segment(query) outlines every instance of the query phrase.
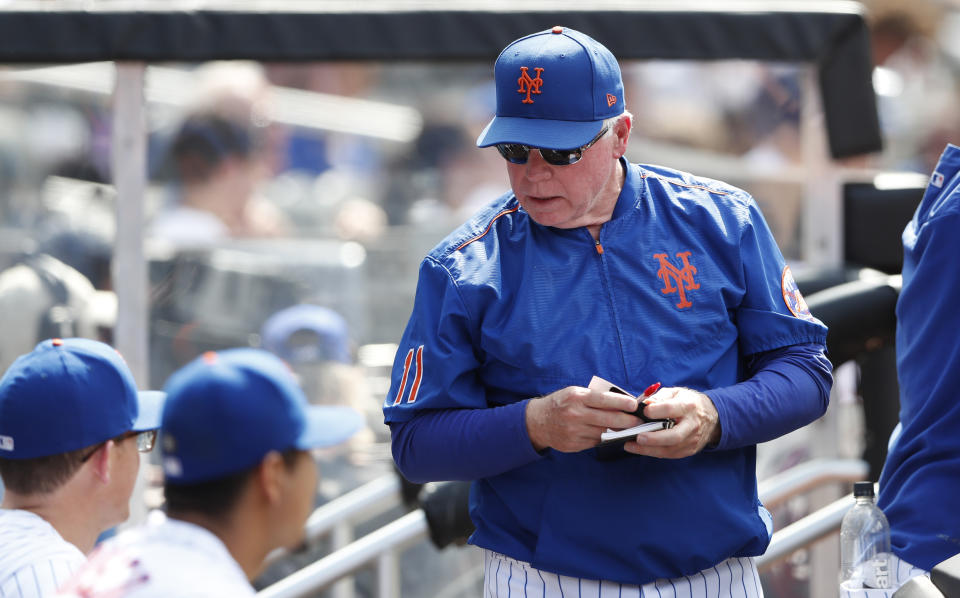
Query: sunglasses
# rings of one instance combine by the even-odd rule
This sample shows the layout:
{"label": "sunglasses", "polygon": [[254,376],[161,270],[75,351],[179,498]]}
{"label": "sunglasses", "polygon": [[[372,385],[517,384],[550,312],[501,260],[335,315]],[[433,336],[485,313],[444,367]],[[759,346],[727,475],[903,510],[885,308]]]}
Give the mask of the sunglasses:
{"label": "sunglasses", "polygon": [[[112,439],[116,444],[130,437],[136,437],[137,447],[138,451],[142,453],[150,452],[154,447],[158,433],[159,432],[155,429],[141,432],[131,431],[116,437]],[[81,463],[86,462],[106,443],[104,442],[97,445],[81,458]]]}
{"label": "sunglasses", "polygon": [[582,154],[599,140],[609,130],[609,126],[605,126],[599,133],[584,146],[578,148],[558,150],[554,149],[536,148],[521,144],[510,143],[496,144],[497,149],[504,159],[513,164],[526,164],[531,150],[537,149],[546,163],[556,166],[563,166],[575,164],[582,158]]}

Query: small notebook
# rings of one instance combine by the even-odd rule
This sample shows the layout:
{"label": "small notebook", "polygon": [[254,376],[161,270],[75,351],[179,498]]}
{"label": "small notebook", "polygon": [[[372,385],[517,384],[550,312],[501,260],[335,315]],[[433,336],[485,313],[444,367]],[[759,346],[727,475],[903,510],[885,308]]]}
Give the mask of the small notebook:
{"label": "small notebook", "polygon": [[[620,430],[607,429],[601,436],[601,446],[613,444],[624,444],[638,434],[644,432],[668,429],[674,425],[674,421],[669,419],[649,419],[643,413],[643,399],[652,395],[659,389],[659,383],[649,386],[641,397],[636,397],[639,402],[638,409],[633,414],[644,421],[636,426]],[[594,375],[588,386],[591,390],[620,393],[629,396],[634,396],[616,385]]]}

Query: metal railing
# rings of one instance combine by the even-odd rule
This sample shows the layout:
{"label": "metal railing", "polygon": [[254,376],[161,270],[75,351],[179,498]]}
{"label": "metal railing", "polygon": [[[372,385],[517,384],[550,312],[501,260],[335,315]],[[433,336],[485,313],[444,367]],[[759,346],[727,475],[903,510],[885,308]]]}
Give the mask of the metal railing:
{"label": "metal railing", "polygon": [[762,569],[804,547],[826,536],[839,530],[840,524],[844,514],[854,503],[853,495],[849,494],[774,533],[770,543],[765,553],[757,558],[757,567]]}
{"label": "metal railing", "polygon": [[[759,483],[759,496],[767,508],[773,508],[792,497],[832,482],[850,482],[863,479],[869,472],[869,466],[864,460],[838,460],[818,459],[803,463]],[[757,558],[757,566],[762,569],[770,566],[799,549],[805,547],[838,530],[843,516],[853,503],[852,495],[848,495],[827,505],[774,533],[766,552]]]}
{"label": "metal railing", "polygon": [[[387,474],[331,501],[315,510],[306,522],[305,539],[307,545],[312,544],[328,534],[332,535],[332,547],[335,552],[353,541],[353,528],[357,522],[380,514],[400,504],[400,483],[396,474]],[[266,565],[271,564],[288,553],[285,549],[279,549],[267,556]]]}
{"label": "metal railing", "polygon": [[783,472],[758,482],[758,491],[760,499],[768,509],[773,509],[792,497],[832,482],[850,482],[865,479],[869,472],[869,466],[865,461],[858,459],[812,459],[790,468]]}
{"label": "metal railing", "polygon": [[[397,476],[391,473],[380,477],[327,503],[314,511],[308,519],[305,526],[305,544],[309,546],[315,543],[325,536],[330,536],[330,549],[335,554],[352,543],[355,538],[354,530],[357,525],[398,506],[402,503],[400,482]],[[344,579],[332,586],[332,598],[352,598],[355,594],[353,580]],[[268,566],[289,553],[287,550],[279,549],[272,552],[265,560]],[[387,583],[391,578],[391,572],[385,568],[377,578]],[[393,593],[387,592],[378,595],[398,595],[398,591]]]}
{"label": "metal railing", "polygon": [[382,598],[399,596],[399,575],[397,565],[399,552],[408,545],[426,537],[428,532],[425,515],[421,509],[408,514],[312,564],[259,592],[258,596],[262,598],[284,598],[307,597],[327,587],[336,581],[374,562],[377,562],[378,596]]}
{"label": "metal railing", "polygon": [[[427,522],[423,510],[416,510],[357,540],[259,592],[260,598],[302,598],[311,596],[346,576],[376,562],[378,598],[397,598],[400,594],[399,576],[397,564],[400,552],[408,546],[429,536]],[[763,504],[776,505],[792,497],[829,483],[861,480],[867,474],[868,466],[863,460],[817,459],[806,462],[761,482],[758,491]],[[758,558],[758,566],[766,566],[838,529],[843,514],[852,503],[852,498],[848,496],[829,505],[775,533],[765,554]],[[308,535],[315,538],[335,526],[337,517],[354,517],[362,510],[360,503],[355,510],[347,506],[348,495],[319,509],[308,521]]]}

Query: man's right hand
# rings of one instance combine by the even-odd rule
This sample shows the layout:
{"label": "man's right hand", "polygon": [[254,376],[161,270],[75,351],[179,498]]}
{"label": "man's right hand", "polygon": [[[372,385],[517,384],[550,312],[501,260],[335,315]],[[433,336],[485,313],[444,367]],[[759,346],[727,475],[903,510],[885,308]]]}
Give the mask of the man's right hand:
{"label": "man's right hand", "polygon": [[571,386],[556,391],[548,395],[532,399],[528,402],[525,415],[528,434],[535,449],[539,451],[549,447],[562,452],[577,452],[596,446],[600,441],[601,434],[608,429],[623,429],[640,424],[640,419],[630,414],[638,407],[637,399],[617,393],[593,391],[585,387]]}

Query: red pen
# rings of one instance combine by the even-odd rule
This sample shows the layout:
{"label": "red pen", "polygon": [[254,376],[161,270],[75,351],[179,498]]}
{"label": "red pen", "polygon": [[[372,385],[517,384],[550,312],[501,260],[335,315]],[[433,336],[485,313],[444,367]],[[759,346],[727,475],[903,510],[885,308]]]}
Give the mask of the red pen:
{"label": "red pen", "polygon": [[[639,400],[640,406],[638,407],[638,411],[642,418],[648,421],[657,421],[664,422],[663,429],[669,429],[673,427],[675,423],[673,419],[654,420],[650,420],[643,415],[643,407],[649,404],[646,400]],[[656,382],[647,387],[643,393],[643,399],[645,399],[651,396],[658,391],[661,386],[661,382]]]}

